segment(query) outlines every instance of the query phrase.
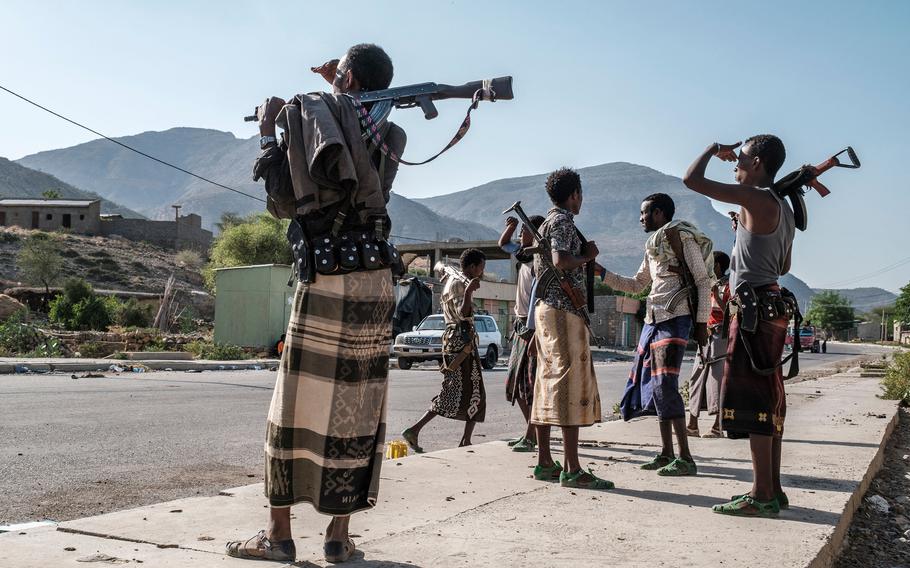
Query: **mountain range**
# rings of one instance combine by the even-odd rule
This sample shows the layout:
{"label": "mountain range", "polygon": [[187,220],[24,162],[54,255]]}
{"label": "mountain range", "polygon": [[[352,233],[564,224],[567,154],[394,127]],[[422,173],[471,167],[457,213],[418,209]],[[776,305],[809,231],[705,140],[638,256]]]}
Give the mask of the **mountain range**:
{"label": "mountain range", "polygon": [[[119,203],[153,219],[171,218],[171,204],[180,203],[183,213],[201,214],[204,226],[211,228],[225,211],[241,214],[264,210],[263,204],[246,196],[233,193],[150,160],[102,139],[67,148],[42,152],[19,159],[17,164],[55,176],[67,183],[67,191],[90,190],[104,197],[110,211]],[[617,273],[632,275],[641,263],[646,236],[638,222],[640,203],[648,194],[659,192],[669,194],[676,203],[676,218],[693,222],[714,241],[716,250],[731,251],[733,239],[729,218],[717,212],[707,198],[689,191],[678,178],[641,165],[617,162],[578,169],[584,188],[583,210],[575,221],[588,239],[596,241],[601,251],[600,262]],[[498,180],[451,194],[421,199],[408,199],[393,192],[389,207],[397,242],[459,238],[468,240],[497,238],[504,222],[501,212],[518,200],[529,215],[544,214],[551,206],[543,187],[547,173]],[[239,139],[229,132],[195,128],[176,128],[159,132],[146,132],[117,140],[192,172],[256,196],[264,196],[263,186],[251,181],[251,166],[258,149],[257,138]],[[893,301],[893,294],[876,288],[842,291],[863,307],[880,299]],[[804,308],[816,292],[792,274],[782,278],[782,284],[794,291]],[[38,196],[47,186],[46,180],[36,180],[33,190]]]}
{"label": "mountain range", "polygon": [[50,190],[55,191],[59,194],[60,198],[101,200],[101,213],[120,214],[126,217],[141,218],[142,215],[133,210],[106,199],[96,193],[79,189],[51,175],[28,168],[0,157],[0,198],[43,198],[43,193]]}

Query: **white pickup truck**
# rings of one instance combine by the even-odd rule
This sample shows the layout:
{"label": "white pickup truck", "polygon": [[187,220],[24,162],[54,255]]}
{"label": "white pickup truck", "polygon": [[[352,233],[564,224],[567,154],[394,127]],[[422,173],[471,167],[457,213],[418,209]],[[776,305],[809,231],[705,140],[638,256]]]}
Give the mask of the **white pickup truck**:
{"label": "white pickup truck", "polygon": [[[399,369],[406,370],[411,368],[412,364],[427,361],[442,361],[442,334],[445,327],[444,317],[440,314],[434,314],[427,317],[410,332],[401,333],[396,337],[393,348],[393,353],[397,358]],[[476,315],[474,319],[479,342],[479,353],[483,369],[492,369],[498,360],[499,350],[502,340],[502,335],[497,326],[495,319],[487,315]]]}

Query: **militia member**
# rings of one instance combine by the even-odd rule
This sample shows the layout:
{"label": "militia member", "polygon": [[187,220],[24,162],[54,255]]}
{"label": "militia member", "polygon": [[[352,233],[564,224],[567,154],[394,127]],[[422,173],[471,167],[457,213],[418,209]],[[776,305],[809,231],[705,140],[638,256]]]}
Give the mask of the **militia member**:
{"label": "militia member", "polygon": [[714,271],[716,279],[711,289],[711,311],[708,321],[709,341],[706,348],[699,347],[699,357],[690,379],[689,394],[689,423],[687,427],[687,435],[699,438],[698,418],[701,410],[707,410],[709,415],[715,416],[715,421],[710,431],[701,437],[710,438],[722,437],[723,433],[720,428],[719,402],[720,388],[727,352],[727,338],[723,333],[724,314],[730,295],[727,271],[730,264],[730,258],[726,253],[714,251]]}
{"label": "militia member", "polygon": [[[599,251],[594,241],[583,244],[573,219],[580,213],[583,200],[581,180],[574,170],[563,168],[550,174],[546,182],[546,191],[553,204],[540,228],[541,235],[549,243],[552,265],[565,273],[567,286],[575,292],[567,292],[551,274],[552,270],[539,253],[535,255],[534,268],[539,280],[534,315],[537,350],[537,368],[530,422],[535,425],[539,447],[538,462],[533,474],[537,480],[558,481],[564,487],[604,490],[613,488],[614,484],[582,469],[578,455],[579,428],[589,426],[602,420],[600,398],[591,355],[585,283],[585,265],[594,261]],[[550,446],[550,432],[553,425],[562,429],[565,467],[552,458]]]}
{"label": "militia member", "polygon": [[474,318],[473,294],[479,288],[485,265],[485,254],[477,249],[466,249],[460,256],[461,276],[448,276],[441,298],[441,302],[446,326],[443,335],[443,358],[441,368],[443,379],[440,393],[432,399],[430,408],[418,422],[401,433],[402,437],[415,452],[422,454],[423,450],[419,445],[419,434],[423,427],[437,416],[465,422],[464,431],[458,447],[470,446],[475,423],[484,421],[486,402]]}
{"label": "militia member", "polygon": [[[524,250],[533,245],[533,236],[526,227],[521,227],[519,243],[510,241],[518,224],[518,219],[509,216],[506,220],[506,227],[500,237],[499,244],[506,251],[514,254],[516,260],[519,264],[513,327],[511,334],[511,348],[506,386],[506,399],[513,404],[517,403],[527,424],[526,432],[523,436],[508,443],[515,452],[527,452],[534,451],[536,447],[536,431],[529,421],[536,369],[536,350],[533,323],[528,321],[529,307],[532,300],[531,295],[535,280],[533,268],[533,254],[529,254]],[[542,216],[536,215],[528,217],[535,229],[539,229],[544,220]]]}
{"label": "militia member", "polygon": [[[740,206],[735,243],[731,260],[730,288],[737,311],[730,324],[728,355],[721,387],[721,426],[731,438],[748,437],[750,441],[754,479],[752,490],[712,509],[718,513],[742,516],[774,516],[789,504],[781,486],[780,471],[786,404],[781,365],[781,359],[793,305],[777,283],[779,277],[790,270],[795,221],[792,209],[772,188],[776,174],[784,162],[786,154],[782,141],[774,135],[759,135],[748,139],[744,144],[711,144],[691,165],[684,179],[687,187],[710,198]],[[706,166],[714,156],[734,163],[735,185],[705,179]]]}
{"label": "militia member", "polygon": [[[265,450],[265,492],[271,506],[268,528],[249,539],[227,543],[227,554],[233,557],[294,562],[296,553],[290,525],[292,504],[310,502],[318,512],[333,517],[325,531],[324,554],[328,562],[342,562],[352,556],[355,546],[349,535],[350,514],[376,506],[385,435],[388,359],[394,301],[391,268],[359,265],[340,270],[325,253],[341,246],[335,239],[365,233],[378,239],[387,237],[390,224],[385,208],[398,165],[364,143],[355,107],[345,93],[388,88],[394,70],[389,56],[377,45],[361,44],[350,48],[342,58],[312,69],[332,84],[334,93],[298,95],[288,104],[274,96],[257,109],[262,151],[254,167],[254,179],[265,178],[269,212],[292,220],[304,236],[294,244],[301,252],[300,269],[314,266],[319,273],[298,283],[269,414]],[[405,144],[405,131],[388,122],[384,134],[388,146],[400,156]],[[310,157],[308,144],[318,137],[324,144]],[[280,144],[276,139],[276,120],[284,131]],[[290,203],[290,213],[281,208]]]}
{"label": "militia member", "polygon": [[[697,467],[689,450],[686,429],[686,409],[679,389],[678,378],[689,336],[694,324],[695,337],[700,346],[706,344],[711,281],[706,264],[707,259],[712,259],[712,242],[691,223],[673,219],[676,205],[667,194],[657,193],[644,198],[640,210],[640,222],[645,231],[652,234],[646,243],[644,258],[636,275],[631,278],[623,277],[606,270],[602,271],[603,281],[615,290],[637,293],[651,286],[647,301],[645,323],[620,408],[624,420],[646,415],[658,416],[662,443],[661,453],[640,468],[655,471],[662,476],[684,476],[697,474]],[[686,285],[687,280],[697,289],[697,307],[688,301],[691,292]],[[679,448],[679,457],[674,454],[673,439],[674,430]]]}

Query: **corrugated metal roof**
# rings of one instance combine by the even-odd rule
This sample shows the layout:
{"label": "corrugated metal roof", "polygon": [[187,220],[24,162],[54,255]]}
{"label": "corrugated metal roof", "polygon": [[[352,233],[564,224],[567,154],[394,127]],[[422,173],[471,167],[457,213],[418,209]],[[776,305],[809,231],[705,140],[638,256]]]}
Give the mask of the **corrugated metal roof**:
{"label": "corrugated metal roof", "polygon": [[87,207],[93,203],[100,201],[98,200],[73,200],[51,199],[0,199],[0,206],[20,206],[43,207]]}

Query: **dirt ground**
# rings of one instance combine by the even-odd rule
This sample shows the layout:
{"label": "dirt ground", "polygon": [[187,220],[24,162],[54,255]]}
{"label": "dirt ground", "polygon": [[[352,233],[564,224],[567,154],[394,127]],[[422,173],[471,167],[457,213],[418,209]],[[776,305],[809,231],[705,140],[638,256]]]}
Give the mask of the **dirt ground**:
{"label": "dirt ground", "polygon": [[[910,567],[910,472],[910,410],[903,407],[900,411],[900,420],[887,446],[882,470],[873,481],[856,514],[849,530],[845,546],[835,564],[835,568],[887,568]],[[888,512],[878,509],[869,498],[882,497],[888,505]]]}

